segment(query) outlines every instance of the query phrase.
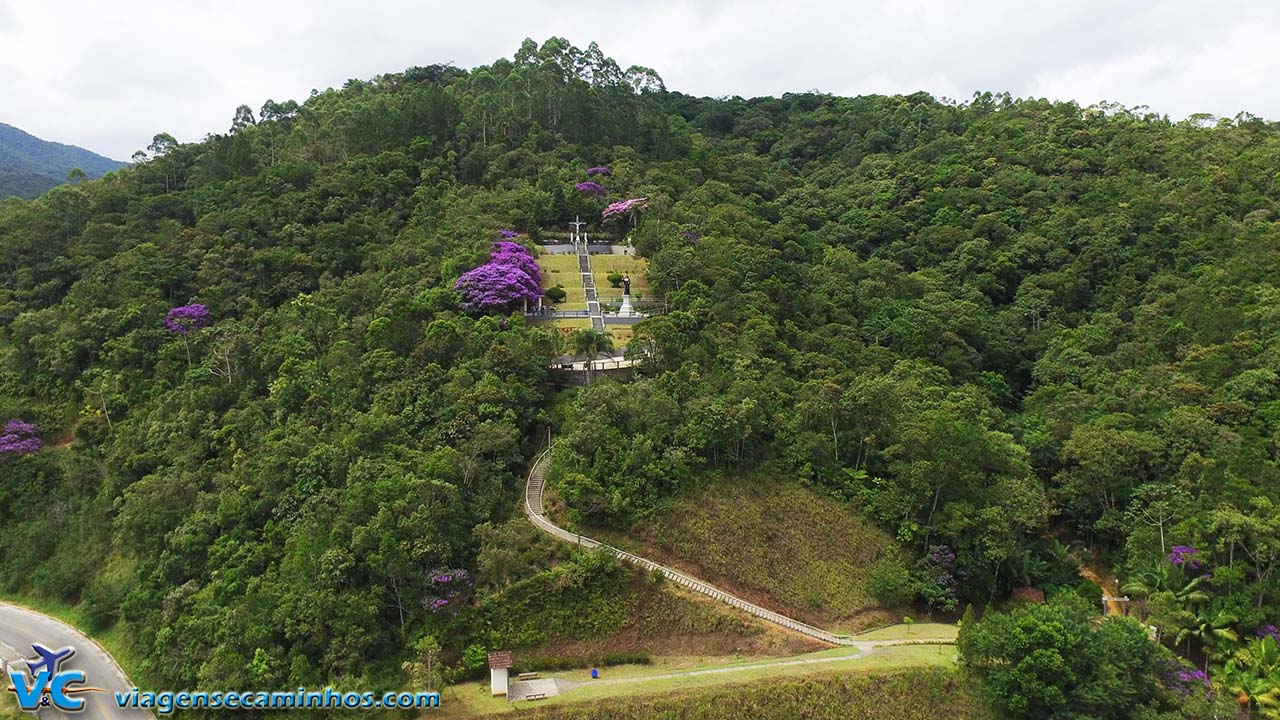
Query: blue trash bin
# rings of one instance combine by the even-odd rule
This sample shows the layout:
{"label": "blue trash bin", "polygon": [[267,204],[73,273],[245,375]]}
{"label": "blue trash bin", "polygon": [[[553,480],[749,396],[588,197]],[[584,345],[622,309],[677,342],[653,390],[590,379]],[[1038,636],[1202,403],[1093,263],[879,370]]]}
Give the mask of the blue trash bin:
{"label": "blue trash bin", "polygon": [[591,676],[594,680],[599,678],[599,671],[596,667],[591,670]]}

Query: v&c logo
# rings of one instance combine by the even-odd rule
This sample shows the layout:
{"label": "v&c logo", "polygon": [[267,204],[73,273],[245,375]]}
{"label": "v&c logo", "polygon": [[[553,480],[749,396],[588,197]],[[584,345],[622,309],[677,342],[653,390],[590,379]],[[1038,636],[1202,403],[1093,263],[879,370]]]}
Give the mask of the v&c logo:
{"label": "v&c logo", "polygon": [[106,692],[100,688],[84,687],[86,680],[85,672],[78,670],[63,670],[61,666],[75,654],[75,648],[69,646],[55,651],[37,643],[31,646],[40,657],[24,661],[28,672],[23,672],[10,665],[9,676],[12,684],[9,691],[15,693],[20,709],[27,711],[37,711],[43,708],[55,707],[60,710],[74,712],[82,710],[85,704],[84,699],[74,696],[86,692]]}

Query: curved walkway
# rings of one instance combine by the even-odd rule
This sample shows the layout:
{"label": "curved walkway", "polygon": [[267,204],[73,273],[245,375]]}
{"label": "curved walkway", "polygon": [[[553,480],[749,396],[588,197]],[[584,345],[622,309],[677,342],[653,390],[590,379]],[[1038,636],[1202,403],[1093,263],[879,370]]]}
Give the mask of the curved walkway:
{"label": "curved walkway", "polygon": [[603,548],[621,558],[650,570],[660,572],[668,579],[686,588],[722,602],[768,622],[832,645],[858,646],[864,649],[913,642],[920,644],[952,644],[951,641],[932,643],[925,641],[858,641],[847,635],[839,635],[756,605],[679,571],[557,526],[545,517],[543,503],[544,474],[550,458],[548,449],[537,458],[529,474],[525,496],[525,512],[537,527],[562,540],[587,548]]}

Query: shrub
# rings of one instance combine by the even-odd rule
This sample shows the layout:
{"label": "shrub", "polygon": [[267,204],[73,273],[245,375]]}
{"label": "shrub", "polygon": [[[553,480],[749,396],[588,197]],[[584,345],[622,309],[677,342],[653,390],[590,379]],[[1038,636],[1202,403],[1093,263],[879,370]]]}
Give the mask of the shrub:
{"label": "shrub", "polygon": [[474,679],[484,676],[488,668],[488,657],[486,648],[479,644],[471,644],[465,648],[462,655],[460,667],[456,671],[457,679]]}
{"label": "shrub", "polygon": [[559,285],[549,288],[544,291],[544,295],[553,303],[559,303],[564,301],[567,296],[567,294],[562,285]]}
{"label": "shrub", "polygon": [[881,560],[871,569],[868,579],[868,588],[872,596],[882,605],[893,606],[904,604],[913,599],[915,592],[910,570],[897,557]]}
{"label": "shrub", "polygon": [[610,272],[606,277],[612,288],[621,288],[625,277],[617,272]]}
{"label": "shrub", "polygon": [[1089,580],[1082,580],[1075,585],[1074,589],[1075,593],[1086,599],[1095,606],[1100,606],[1103,595],[1103,589],[1095,583]]}

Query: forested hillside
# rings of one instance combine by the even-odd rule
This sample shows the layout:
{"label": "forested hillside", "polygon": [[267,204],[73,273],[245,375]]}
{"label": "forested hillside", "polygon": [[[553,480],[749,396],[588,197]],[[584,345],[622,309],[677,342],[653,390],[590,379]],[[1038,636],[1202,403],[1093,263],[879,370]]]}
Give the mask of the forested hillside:
{"label": "forested hillside", "polygon": [[[797,478],[874,518],[910,555],[876,579],[880,593],[946,610],[1001,600],[1016,586],[1074,586],[1077,558],[1089,553],[1144,585],[1152,618],[1183,653],[1228,649],[1203,630],[1226,617],[1239,638],[1252,637],[1280,616],[1278,450],[1280,127],[1247,116],[1211,122],[984,94],[958,105],[925,95],[700,99],[666,90],[657,74],[554,39],[473,71],[432,64],[236,113],[230,131],[189,146],[158,134],[145,162],[95,182],[57,188],[35,202],[0,202],[0,418],[19,421],[0,442],[0,586],[82,604],[103,625],[118,624],[146,659],[148,676],[179,686],[285,687],[366,676],[387,683],[418,637],[436,635],[454,652],[491,638],[476,609],[512,582],[476,559],[494,549],[477,526],[511,514],[525,463],[553,423],[559,438],[551,480],[581,523],[625,527],[684,491],[739,476]],[[636,382],[558,393],[546,376],[560,343],[519,316],[463,310],[453,281],[486,258],[499,229],[515,229],[526,246],[579,215],[597,221],[606,201],[641,197],[648,209],[591,231],[631,236],[668,311],[637,326],[628,349],[646,361]],[[442,595],[437,578],[459,568],[475,576],[474,596]],[[574,190],[589,166],[609,166],[606,199]]]}
{"label": "forested hillside", "polygon": [[15,196],[29,199],[36,197],[49,189],[66,181],[73,170],[80,170],[84,178],[98,178],[125,165],[78,147],[42,140],[12,126],[0,122],[0,198]]}

